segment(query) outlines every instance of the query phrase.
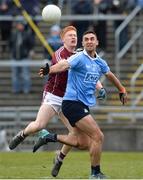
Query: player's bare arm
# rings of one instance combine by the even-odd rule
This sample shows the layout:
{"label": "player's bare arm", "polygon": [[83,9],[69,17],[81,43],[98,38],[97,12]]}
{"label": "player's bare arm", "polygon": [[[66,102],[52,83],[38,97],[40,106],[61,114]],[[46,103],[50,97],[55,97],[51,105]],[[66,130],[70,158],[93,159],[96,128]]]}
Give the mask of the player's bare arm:
{"label": "player's bare arm", "polygon": [[119,91],[123,91],[123,88],[125,91],[125,89],[116,76],[115,76],[111,71],[106,74],[106,75],[109,80],[117,87]]}
{"label": "player's bare arm", "polygon": [[118,78],[117,78],[111,71],[107,73],[106,76],[117,88],[119,91],[120,101],[121,101],[123,105],[127,102],[127,93],[125,88],[120,82]]}
{"label": "player's bare arm", "polygon": [[70,66],[67,60],[62,60],[60,61],[56,64],[50,67],[49,74],[56,73],[68,70]]}
{"label": "player's bare arm", "polygon": [[60,72],[68,70],[69,68],[70,67],[68,62],[66,61],[68,60],[62,60],[60,61],[56,64],[51,66],[50,68],[48,62],[45,67],[41,67],[38,74],[41,76],[39,77],[42,77],[46,75]]}

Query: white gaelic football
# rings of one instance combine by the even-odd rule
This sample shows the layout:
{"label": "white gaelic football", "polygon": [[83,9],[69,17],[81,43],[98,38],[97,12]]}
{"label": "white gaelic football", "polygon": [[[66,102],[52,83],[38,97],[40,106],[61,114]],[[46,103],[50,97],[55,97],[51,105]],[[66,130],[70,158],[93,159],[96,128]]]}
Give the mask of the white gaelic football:
{"label": "white gaelic football", "polygon": [[43,20],[48,22],[51,23],[55,23],[59,21],[60,21],[61,17],[61,10],[58,6],[51,4],[46,6],[45,6],[42,11],[42,16]]}

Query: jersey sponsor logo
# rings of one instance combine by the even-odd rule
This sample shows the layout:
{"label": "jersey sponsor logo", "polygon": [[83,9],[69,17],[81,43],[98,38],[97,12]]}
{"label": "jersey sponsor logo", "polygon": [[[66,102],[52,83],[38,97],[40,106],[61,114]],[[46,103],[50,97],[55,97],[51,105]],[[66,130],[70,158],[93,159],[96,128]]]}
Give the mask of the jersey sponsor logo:
{"label": "jersey sponsor logo", "polygon": [[97,73],[93,73],[87,72],[85,76],[84,81],[85,82],[89,83],[94,82],[94,83],[98,81],[99,79],[99,75]]}

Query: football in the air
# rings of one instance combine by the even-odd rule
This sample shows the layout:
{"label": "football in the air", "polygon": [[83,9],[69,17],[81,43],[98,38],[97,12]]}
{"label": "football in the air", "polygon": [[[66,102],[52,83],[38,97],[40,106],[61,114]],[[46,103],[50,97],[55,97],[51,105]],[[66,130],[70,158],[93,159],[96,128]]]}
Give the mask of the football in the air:
{"label": "football in the air", "polygon": [[61,17],[61,10],[58,6],[51,4],[46,6],[45,6],[42,11],[42,17],[44,21],[51,23],[55,23],[60,21]]}

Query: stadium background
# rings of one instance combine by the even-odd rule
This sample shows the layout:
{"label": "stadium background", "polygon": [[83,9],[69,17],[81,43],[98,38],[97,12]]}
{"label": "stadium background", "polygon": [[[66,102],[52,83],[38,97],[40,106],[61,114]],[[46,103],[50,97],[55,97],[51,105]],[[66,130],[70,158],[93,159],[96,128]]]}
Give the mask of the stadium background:
{"label": "stadium background", "polygon": [[[60,24],[61,27],[68,25],[74,20],[76,21],[81,20],[92,20],[92,23],[105,20],[107,24],[107,45],[106,50],[99,51],[110,65],[111,69],[121,80],[121,81],[127,89],[129,100],[127,104],[123,107],[120,103],[117,90],[104,78],[101,80],[108,94],[106,101],[97,103],[97,106],[91,109],[93,115],[99,124],[105,135],[105,141],[103,149],[106,151],[143,151],[143,101],[142,97],[143,93],[143,82],[142,78],[143,62],[143,27],[142,23],[143,15],[141,6],[136,6],[127,14],[90,14],[86,15],[82,14],[76,15],[71,15],[71,1],[59,1],[55,2],[62,8],[63,15]],[[44,50],[43,46],[36,36],[36,42],[34,48],[35,55],[30,64],[30,68],[32,76],[32,88],[30,94],[13,94],[11,90],[11,66],[13,65],[10,58],[9,48],[7,47],[5,52],[2,51],[2,46],[9,42],[0,40],[0,127],[1,139],[4,139],[0,146],[0,151],[7,150],[7,144],[12,137],[29,122],[35,119],[38,108],[41,102],[42,92],[45,79],[41,79],[37,74],[39,67],[45,63],[44,56],[43,58]],[[57,117],[50,122],[48,128],[49,130],[58,132],[67,133],[65,128]],[[34,17],[37,21],[37,26],[46,38],[48,34],[50,26],[41,20],[40,12]],[[24,143],[17,148],[16,151],[30,151],[34,144],[35,137],[31,137],[26,139]],[[125,45],[119,50],[119,35],[126,26],[128,26],[128,32],[129,38]],[[15,21],[19,18],[24,18],[20,16],[4,16],[0,15],[0,21],[4,20],[8,21],[9,20]],[[114,21],[121,19],[123,22],[115,32],[114,25]],[[42,148],[46,149],[50,150],[57,149],[60,145],[55,143],[54,145]],[[47,1],[41,1],[40,6],[40,11],[44,6]],[[19,65],[21,66],[25,64],[24,63]]]}

